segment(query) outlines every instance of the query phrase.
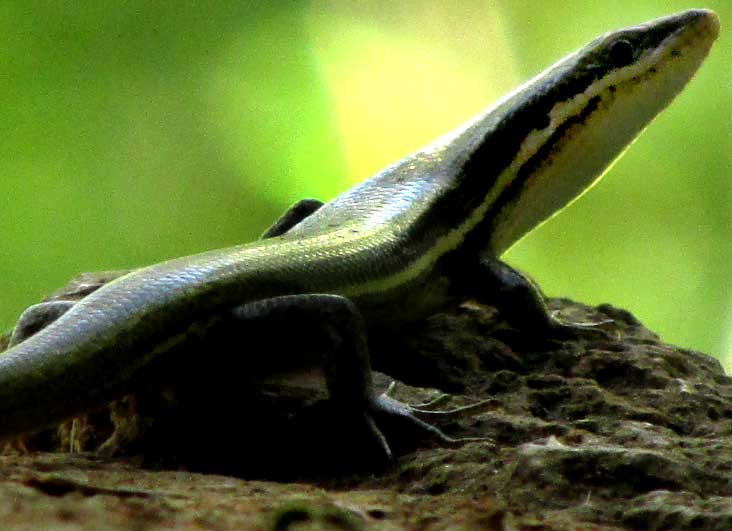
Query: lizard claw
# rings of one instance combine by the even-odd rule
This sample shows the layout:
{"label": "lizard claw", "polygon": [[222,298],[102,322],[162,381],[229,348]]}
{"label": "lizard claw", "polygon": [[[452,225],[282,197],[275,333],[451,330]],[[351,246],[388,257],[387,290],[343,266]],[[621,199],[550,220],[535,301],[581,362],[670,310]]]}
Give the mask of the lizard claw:
{"label": "lizard claw", "polygon": [[[450,401],[451,396],[444,392],[433,399],[419,404],[404,404],[415,416],[428,418],[441,417],[445,418],[450,417],[456,417],[458,418],[472,414],[484,412],[490,409],[491,399],[483,400],[467,405],[445,410],[433,409]],[[383,394],[390,398],[396,386],[396,382],[393,380]]]}
{"label": "lizard claw", "polygon": [[[470,442],[492,442],[492,438],[484,437],[462,437],[456,438],[448,436],[441,430],[425,419],[460,417],[478,412],[485,411],[490,401],[486,400],[464,406],[446,410],[430,409],[449,400],[449,396],[443,394],[428,402],[416,405],[410,405],[397,400],[388,395],[395,389],[395,382],[392,382],[387,390],[383,393],[374,397],[370,404],[370,410],[376,416],[385,416],[407,422],[413,428],[418,431],[440,441],[444,445],[454,447]],[[391,458],[392,452],[383,434],[372,423],[371,430],[380,442],[386,454]]]}
{"label": "lizard claw", "polygon": [[599,339],[612,339],[611,333],[599,327],[615,322],[611,319],[603,319],[598,321],[580,322],[568,322],[558,317],[559,312],[555,310],[550,315],[550,334],[558,339],[573,339],[584,335]]}

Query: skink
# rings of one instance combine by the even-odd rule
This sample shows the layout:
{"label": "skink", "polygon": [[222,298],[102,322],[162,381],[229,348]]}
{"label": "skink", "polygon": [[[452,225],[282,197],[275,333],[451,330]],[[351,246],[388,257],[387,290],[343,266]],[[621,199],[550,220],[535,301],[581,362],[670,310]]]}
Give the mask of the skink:
{"label": "skink", "polygon": [[417,422],[410,407],[372,389],[367,339],[368,329],[419,319],[471,298],[495,306],[518,326],[546,336],[576,326],[556,321],[547,311],[541,296],[528,279],[499,260],[501,255],[520,238],[588,189],[644,128],[681,91],[706,57],[719,31],[718,17],[711,11],[691,10],[600,36],[523,85],[466,124],[324,205],[312,201],[298,204],[258,242],[161,262],[117,278],[72,305],[51,308],[56,319],[35,334],[28,333],[44,307],[32,307],[21,317],[9,349],[0,358],[0,437],[36,430],[120,396],[146,367],[194,332],[199,334],[223,316],[261,320],[276,312],[313,314],[341,338],[320,360],[273,359],[271,371],[285,371],[307,365],[324,367],[331,399],[363,421],[388,454],[389,447],[372,418],[383,413]]}

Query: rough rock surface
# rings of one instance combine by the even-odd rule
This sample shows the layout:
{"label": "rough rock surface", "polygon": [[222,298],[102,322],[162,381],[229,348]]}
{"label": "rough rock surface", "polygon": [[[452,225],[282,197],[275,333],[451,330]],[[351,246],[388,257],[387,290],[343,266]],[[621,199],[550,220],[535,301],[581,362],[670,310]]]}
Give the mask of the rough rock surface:
{"label": "rough rock surface", "polygon": [[[398,458],[385,464],[371,445],[324,401],[323,387],[299,382],[272,382],[257,387],[246,381],[246,363],[250,356],[275,356],[284,349],[300,348],[301,329],[248,329],[234,349],[229,338],[213,345],[207,343],[162,364],[133,394],[101,411],[17,442],[0,459],[0,529],[293,529],[682,530],[732,530],[732,383],[716,360],[699,353],[664,344],[626,312],[606,305],[591,309],[562,299],[551,302],[566,321],[611,321],[600,326],[608,336],[587,335],[560,341],[530,337],[507,326],[492,309],[469,305],[373,340],[373,366],[389,376],[377,376],[380,387],[398,379],[395,396],[409,402],[424,402],[444,392],[452,395],[448,407],[486,400],[479,412],[437,420],[450,436],[491,438],[449,447],[416,433],[406,434],[402,426],[382,426]],[[105,439],[103,458],[94,453]]]}

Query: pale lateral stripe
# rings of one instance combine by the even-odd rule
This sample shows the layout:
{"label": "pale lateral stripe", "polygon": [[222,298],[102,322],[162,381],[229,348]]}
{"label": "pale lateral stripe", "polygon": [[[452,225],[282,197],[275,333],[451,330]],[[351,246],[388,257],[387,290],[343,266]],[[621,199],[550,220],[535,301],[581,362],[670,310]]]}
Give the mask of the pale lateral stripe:
{"label": "pale lateral stripe", "polygon": [[[550,111],[550,125],[544,129],[532,131],[523,142],[515,159],[500,175],[480,206],[460,225],[435,242],[433,247],[405,268],[391,275],[358,284],[340,286],[337,291],[349,297],[388,291],[413,281],[426,271],[443,255],[457,248],[470,230],[484,218],[490,208],[514,179],[520,169],[547,141],[556,130],[569,119],[578,115],[592,98],[636,77],[642,82],[642,78],[652,65],[662,68],[663,59],[658,59],[672,47],[686,44],[699,36],[683,33],[681,38],[669,38],[653,50],[648,51],[637,61],[630,65],[610,71],[607,75],[591,84],[582,92],[570,98],[556,103]],[[455,131],[445,135],[424,150],[436,154],[465,129],[475,124],[475,119]],[[700,50],[698,54],[691,53],[690,67],[681,69],[678,83],[683,85],[707,53]],[[489,114],[498,111],[510,97],[518,93],[514,91],[486,113],[480,115],[478,120],[487,118]],[[658,106],[653,94],[645,94],[638,104]],[[548,70],[554,70],[577,55],[578,51],[563,59]],[[587,189],[609,169],[610,164],[587,184]],[[545,72],[518,88],[525,91],[535,79],[545,76]],[[593,114],[594,118],[608,112],[601,105]],[[624,152],[624,148],[611,155],[613,161]],[[390,231],[389,240],[396,240],[397,236]],[[636,117],[627,115],[627,120],[632,122]],[[583,192],[573,197],[570,202],[580,196]],[[571,174],[564,177],[571,180]],[[623,96],[617,92],[616,97]],[[601,135],[602,131],[594,132]]]}

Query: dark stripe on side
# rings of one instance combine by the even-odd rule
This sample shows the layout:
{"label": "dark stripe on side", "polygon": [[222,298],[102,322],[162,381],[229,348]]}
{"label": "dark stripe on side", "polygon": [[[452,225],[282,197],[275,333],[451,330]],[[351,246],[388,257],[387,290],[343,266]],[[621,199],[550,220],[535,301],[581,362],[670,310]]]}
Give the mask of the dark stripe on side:
{"label": "dark stripe on side", "polygon": [[[503,208],[518,199],[527,182],[535,173],[561,146],[563,140],[570,129],[577,125],[583,124],[599,107],[602,98],[598,95],[589,100],[581,112],[564,122],[561,126],[557,128],[544,145],[531,157],[524,164],[519,170],[511,184],[504,189],[483,218],[470,232],[457,252],[450,254],[457,255],[458,260],[463,260],[465,256],[478,256],[485,248],[493,233],[495,220]],[[449,255],[444,258],[449,262],[457,257]]]}
{"label": "dark stripe on side", "polygon": [[[375,241],[367,242],[370,263],[359,269],[359,277],[353,277],[351,266],[346,276],[341,269],[342,263],[336,252],[322,261],[323,268],[333,270],[347,280],[346,285],[365,283],[403,271],[433,249],[436,242],[451,231],[464,225],[466,221],[484,202],[500,176],[514,161],[523,143],[532,131],[545,129],[551,123],[547,116],[556,104],[570,100],[607,75],[629,66],[689,23],[689,16],[678,16],[602,36],[535,79],[532,83],[503,103],[496,114],[488,114],[452,140],[442,150],[428,151],[401,161],[359,187],[359,199],[368,204],[371,194],[379,205],[373,211],[366,209],[369,216],[386,206],[391,210],[397,209],[385,196],[385,191],[403,189],[405,182],[429,182],[428,188],[438,191],[426,202],[417,197],[410,204],[402,206],[405,215],[390,218],[388,230],[397,232],[399,236],[394,245],[382,245]],[[509,191],[500,190],[499,204],[466,237],[466,242],[458,242],[461,249],[451,252],[437,267],[444,267],[456,257],[458,262],[478,256],[489,241],[495,214],[521,190],[521,176]],[[571,119],[549,135],[549,144],[533,156],[538,157],[551,148],[571,125],[584,116]],[[336,227],[342,218],[353,219],[336,211]],[[344,251],[351,253],[350,242],[344,240]],[[320,216],[318,222],[328,225],[328,217]],[[339,208],[353,208],[353,203],[345,202]],[[536,157],[524,167],[539,163]],[[618,49],[616,45],[619,40],[627,41]],[[523,178],[527,179],[530,172],[526,168]],[[590,113],[593,108],[587,107],[584,112]]]}
{"label": "dark stripe on side", "polygon": [[557,103],[567,100],[584,91],[589,86],[607,73],[607,68],[589,68],[562,80],[559,74],[543,81],[529,99],[517,101],[514,108],[508,111],[502,120],[489,131],[484,131],[486,124],[480,123],[457,140],[446,155],[447,159],[465,159],[461,167],[446,168],[457,175],[446,175],[444,179],[448,186],[439,198],[411,228],[409,237],[419,241],[419,236],[428,230],[432,231],[427,243],[431,244],[437,230],[442,234],[462,224],[473,211],[480,206],[496,183],[499,176],[515,159],[523,142],[532,131],[542,129],[548,125],[548,114]]}
{"label": "dark stripe on side", "polygon": [[[533,85],[518,95],[498,124],[492,124],[489,116],[455,139],[441,158],[444,162],[435,169],[443,174],[438,177],[446,184],[444,192],[407,231],[406,239],[422,250],[430,248],[436,238],[461,225],[484,200],[496,183],[498,177],[514,160],[523,142],[532,131],[545,128],[549,124],[548,115],[553,106],[583,92],[592,84],[617,69],[629,65],[626,59],[622,65],[616,65],[611,46],[619,40],[628,41],[633,47],[631,64],[636,62],[643,53],[659,46],[662,41],[689,24],[689,15],[656,21],[652,26],[643,25],[616,32],[611,39],[604,35],[594,41],[578,54],[574,62],[560,67],[552,74],[537,79]],[[562,136],[567,128],[587,116],[583,114],[559,127],[552,137],[554,141]],[[590,113],[594,109],[588,105],[582,113]],[[551,149],[551,141],[544,150]]]}

